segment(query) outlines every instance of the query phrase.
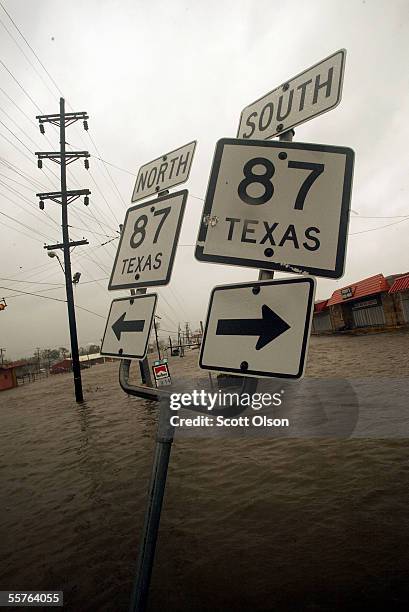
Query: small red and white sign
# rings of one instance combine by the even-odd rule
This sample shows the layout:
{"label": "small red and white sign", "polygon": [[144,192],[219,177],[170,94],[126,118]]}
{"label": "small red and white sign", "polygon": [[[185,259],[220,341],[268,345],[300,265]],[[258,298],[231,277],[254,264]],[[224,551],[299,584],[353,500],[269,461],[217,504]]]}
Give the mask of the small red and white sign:
{"label": "small red and white sign", "polygon": [[155,364],[152,368],[156,385],[157,387],[162,386],[171,385],[171,378],[169,368],[167,363],[161,363],[159,364]]}

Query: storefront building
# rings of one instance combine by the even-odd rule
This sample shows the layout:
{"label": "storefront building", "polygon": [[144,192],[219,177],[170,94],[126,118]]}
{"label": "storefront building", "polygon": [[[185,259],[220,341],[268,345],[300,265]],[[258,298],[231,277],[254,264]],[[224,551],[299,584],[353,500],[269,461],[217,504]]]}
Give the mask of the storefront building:
{"label": "storefront building", "polygon": [[333,330],[329,307],[328,306],[328,300],[322,300],[314,303],[314,309],[312,325],[312,333],[318,334],[323,333],[331,332]]}
{"label": "storefront building", "polygon": [[328,302],[334,331],[338,331],[370,327],[396,327],[398,323],[395,301],[389,293],[391,287],[383,274],[378,274],[335,291]]}
{"label": "storefront building", "polygon": [[396,278],[391,287],[389,293],[394,301],[398,317],[398,324],[403,325],[409,325],[409,274],[406,275]]}

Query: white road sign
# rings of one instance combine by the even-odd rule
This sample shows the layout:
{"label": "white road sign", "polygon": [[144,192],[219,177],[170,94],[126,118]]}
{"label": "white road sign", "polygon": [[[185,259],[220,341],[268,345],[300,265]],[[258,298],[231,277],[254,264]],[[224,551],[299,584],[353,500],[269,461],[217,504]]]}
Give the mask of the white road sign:
{"label": "white road sign", "polygon": [[108,288],[110,290],[163,285],[169,282],[180,232],[188,191],[183,190],[132,207],[127,210],[123,228]]}
{"label": "white road sign", "polygon": [[304,372],[313,310],[316,280],[304,277],[221,286],[214,288],[211,294],[199,363],[200,368],[260,377],[301,378]]}
{"label": "white road sign", "polygon": [[197,141],[193,141],[148,163],[141,167],[138,173],[133,192],[132,198],[132,202],[136,201],[183,183],[188,179]]}
{"label": "white road sign", "polygon": [[147,352],[148,342],[157,300],[157,294],[146,294],[116,299],[112,301],[108,316],[101,349],[101,354],[119,358],[138,359],[143,359]]}
{"label": "white road sign", "polygon": [[350,148],[304,143],[223,139],[217,143],[195,252],[196,258],[202,261],[300,273],[306,273],[329,278],[339,278],[343,275],[351,193],[354,153]]}
{"label": "white road sign", "polygon": [[241,114],[237,138],[267,139],[284,132],[310,119],[334,108],[338,105],[341,99],[346,50],[342,49],[299,74],[244,108]]}

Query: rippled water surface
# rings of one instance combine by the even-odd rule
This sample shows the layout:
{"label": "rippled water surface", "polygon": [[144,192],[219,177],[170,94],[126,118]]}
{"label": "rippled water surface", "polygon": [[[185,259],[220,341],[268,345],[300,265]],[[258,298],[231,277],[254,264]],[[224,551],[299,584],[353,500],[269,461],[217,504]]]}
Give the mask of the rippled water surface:
{"label": "rippled water surface", "polygon": [[[173,448],[148,609],[158,611],[276,611],[407,610],[409,606],[409,530],[408,525],[409,483],[408,440],[357,439],[345,440],[274,439],[254,438],[177,438]],[[79,407],[73,400],[71,375],[56,376],[0,394],[1,454],[1,589],[63,589],[66,611],[107,610],[117,612],[127,609],[139,542],[154,443],[157,412],[154,406],[124,395],[118,384],[118,363],[95,366],[83,373],[85,404]],[[354,375],[364,362],[367,376],[408,376],[408,334],[381,334],[369,337],[313,339],[307,375],[313,376]],[[171,366],[176,373],[181,367],[192,370],[197,356],[192,354]]]}

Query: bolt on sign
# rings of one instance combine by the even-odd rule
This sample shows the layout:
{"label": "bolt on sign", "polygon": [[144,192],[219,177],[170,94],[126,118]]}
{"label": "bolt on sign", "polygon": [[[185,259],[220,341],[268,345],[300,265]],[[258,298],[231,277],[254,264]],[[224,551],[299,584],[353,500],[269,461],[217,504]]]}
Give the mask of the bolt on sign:
{"label": "bolt on sign", "polygon": [[263,377],[301,378],[304,372],[311,326],[316,282],[314,278],[294,278],[220,286],[214,288],[211,294],[199,362],[200,368]]}
{"label": "bolt on sign", "polygon": [[188,180],[196,145],[196,140],[189,143],[154,160],[142,166],[139,170],[135,184],[131,201],[135,202],[151,195],[171,188],[183,183]]}
{"label": "bolt on sign", "polygon": [[299,74],[244,108],[241,114],[237,138],[267,139],[289,130],[302,123],[336,107],[341,100],[346,51],[342,49]]}
{"label": "bolt on sign", "polygon": [[350,206],[354,153],[350,148],[315,144],[272,141],[227,139],[220,140],[217,144],[206,195],[195,253],[196,258],[201,261],[307,274],[338,279],[343,275]]}
{"label": "bolt on sign", "polygon": [[109,290],[126,289],[169,284],[187,198],[188,190],[183,190],[131,207],[127,211],[108,287]]}
{"label": "bolt on sign", "polygon": [[112,301],[109,312],[101,348],[101,355],[107,355],[119,358],[138,359],[142,359],[146,356],[149,338],[157,301],[157,294],[144,294],[135,296],[116,299]]}

